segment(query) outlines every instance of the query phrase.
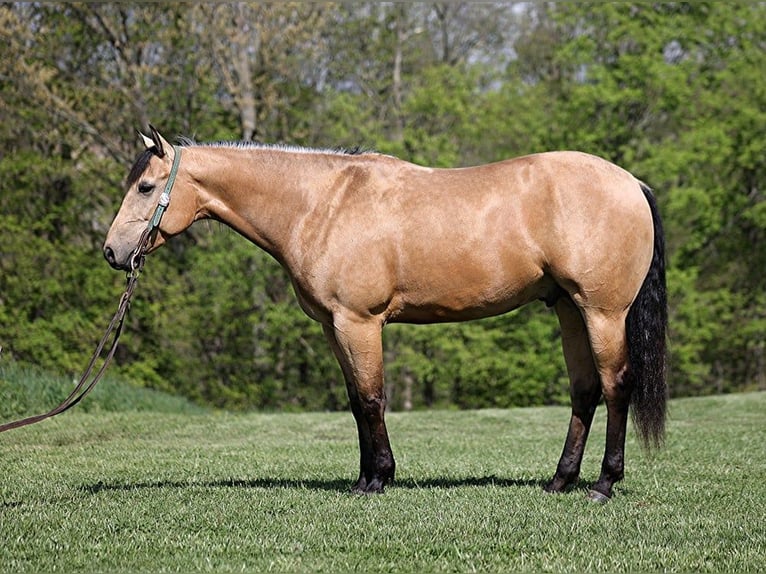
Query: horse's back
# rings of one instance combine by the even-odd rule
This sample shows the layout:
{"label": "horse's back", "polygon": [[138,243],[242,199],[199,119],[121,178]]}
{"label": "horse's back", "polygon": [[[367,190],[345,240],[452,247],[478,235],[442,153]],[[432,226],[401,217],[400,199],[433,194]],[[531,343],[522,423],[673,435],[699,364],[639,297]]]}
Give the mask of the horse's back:
{"label": "horse's back", "polygon": [[307,275],[324,278],[319,291],[334,299],[336,304],[360,314],[380,314],[385,320],[422,322],[471,319],[505,312],[535,299],[550,299],[565,290],[581,305],[626,308],[635,296],[651,259],[652,221],[638,181],[626,171],[598,157],[576,152],[548,152],[470,168],[450,169],[424,168],[390,158],[364,159],[365,177],[354,176],[364,187],[349,183],[337,203],[323,245]]}

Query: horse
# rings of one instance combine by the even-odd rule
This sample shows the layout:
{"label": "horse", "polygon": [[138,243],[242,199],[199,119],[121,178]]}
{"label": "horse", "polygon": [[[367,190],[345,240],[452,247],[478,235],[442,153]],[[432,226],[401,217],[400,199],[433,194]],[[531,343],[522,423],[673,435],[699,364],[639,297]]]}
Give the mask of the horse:
{"label": "horse", "polygon": [[270,254],[287,271],[302,311],[320,324],[342,371],[359,438],[360,470],[352,492],[380,494],[395,477],[395,463],[385,422],[382,329],[388,322],[432,323],[478,319],[504,313],[536,300],[543,300],[558,315],[565,363],[570,382],[571,416],[563,450],[552,479],[542,485],[546,492],[564,492],[577,484],[586,441],[597,406],[603,401],[607,411],[606,441],[600,476],[587,492],[590,499],[603,503],[613,496],[613,484],[623,479],[627,420],[631,414],[641,445],[650,451],[664,443],[667,398],[666,369],[667,302],[663,227],[652,190],[629,172],[602,158],[576,151],[544,152],[473,167],[440,169],[416,165],[385,154],[237,142],[204,144],[181,138],[174,147],[151,125],[150,136],[142,135],[144,145],[126,179],[126,193],[106,237],[102,252],[112,268],[128,270],[164,187],[172,199],[148,242],[148,254],[202,218],[222,222]]}

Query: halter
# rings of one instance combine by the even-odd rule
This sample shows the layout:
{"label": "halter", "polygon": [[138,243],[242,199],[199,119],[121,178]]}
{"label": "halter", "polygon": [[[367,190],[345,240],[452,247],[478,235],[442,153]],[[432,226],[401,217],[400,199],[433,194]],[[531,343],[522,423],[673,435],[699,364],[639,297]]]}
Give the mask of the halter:
{"label": "halter", "polygon": [[158,205],[153,216],[150,221],[149,226],[149,230],[152,231],[159,226],[160,221],[170,201],[170,193],[174,184],[180,163],[181,152],[181,148],[177,146],[173,146],[174,152],[174,158],[169,176],[164,190],[159,199]]}
{"label": "halter", "polygon": [[132,253],[129,261],[130,273],[134,273],[139,272],[143,265],[146,249],[153,233],[158,230],[163,215],[170,202],[170,194],[176,178],[180,162],[182,148],[173,145],[174,153],[174,159],[171,168],[165,187],[159,199],[158,204],[153,214],[148,223],[147,227],[142,234],[136,247]]}

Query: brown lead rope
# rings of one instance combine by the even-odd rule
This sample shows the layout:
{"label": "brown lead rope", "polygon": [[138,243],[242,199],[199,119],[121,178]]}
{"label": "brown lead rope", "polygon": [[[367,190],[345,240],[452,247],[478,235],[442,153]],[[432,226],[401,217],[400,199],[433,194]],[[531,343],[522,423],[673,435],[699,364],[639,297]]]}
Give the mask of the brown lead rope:
{"label": "brown lead rope", "polygon": [[[164,190],[160,197],[154,213],[140,238],[137,246],[131,255],[129,262],[130,270],[127,275],[127,286],[120,300],[117,311],[93,354],[85,372],[72,392],[62,403],[45,413],[0,425],[0,433],[13,429],[36,423],[64,412],[77,404],[90,393],[102,377],[115,353],[132,296],[140,274],[145,262],[146,251],[154,234],[158,231],[160,222],[170,200],[170,195],[179,167],[182,148],[173,146],[175,153],[170,173]],[[92,381],[87,382],[112,332],[113,338],[104,362],[95,375]]]}
{"label": "brown lead rope", "polygon": [[[0,425],[0,433],[9,430],[36,423],[64,412],[77,404],[90,393],[102,377],[114,355],[116,351],[124,322],[136,284],[145,260],[144,252],[146,248],[148,238],[150,234],[147,229],[131,259],[131,270],[128,274],[126,288],[120,300],[117,310],[92,356],[86,369],[75,388],[64,401],[48,412]],[[90,382],[88,380],[110,336],[114,332],[113,338],[104,362]]]}

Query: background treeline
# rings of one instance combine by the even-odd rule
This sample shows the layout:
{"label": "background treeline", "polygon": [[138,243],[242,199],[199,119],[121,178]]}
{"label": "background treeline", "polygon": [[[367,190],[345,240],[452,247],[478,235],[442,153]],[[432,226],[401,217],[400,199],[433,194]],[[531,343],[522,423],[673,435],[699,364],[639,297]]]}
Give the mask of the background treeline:
{"label": "background treeline", "polygon": [[[248,139],[326,147],[362,146],[433,166],[465,166],[548,149],[577,149],[601,155],[627,168],[655,188],[665,220],[668,243],[672,357],[670,384],[674,396],[766,388],[766,201],[766,5],[762,3],[411,3],[135,4],[123,3],[3,3],[0,12],[0,361],[35,364],[54,373],[78,374],[114,309],[124,280],[101,259],[101,244],[124,191],[121,183],[140,146],[135,130],[152,121],[166,136],[185,135],[201,140]],[[344,409],[346,388],[318,327],[300,312],[284,272],[266,255],[218,224],[202,223],[149,258],[114,369],[133,382],[228,408]],[[432,326],[390,326],[386,332],[387,385],[393,408],[505,406],[558,403],[569,399],[555,316],[540,303],[506,316],[473,323]]]}

